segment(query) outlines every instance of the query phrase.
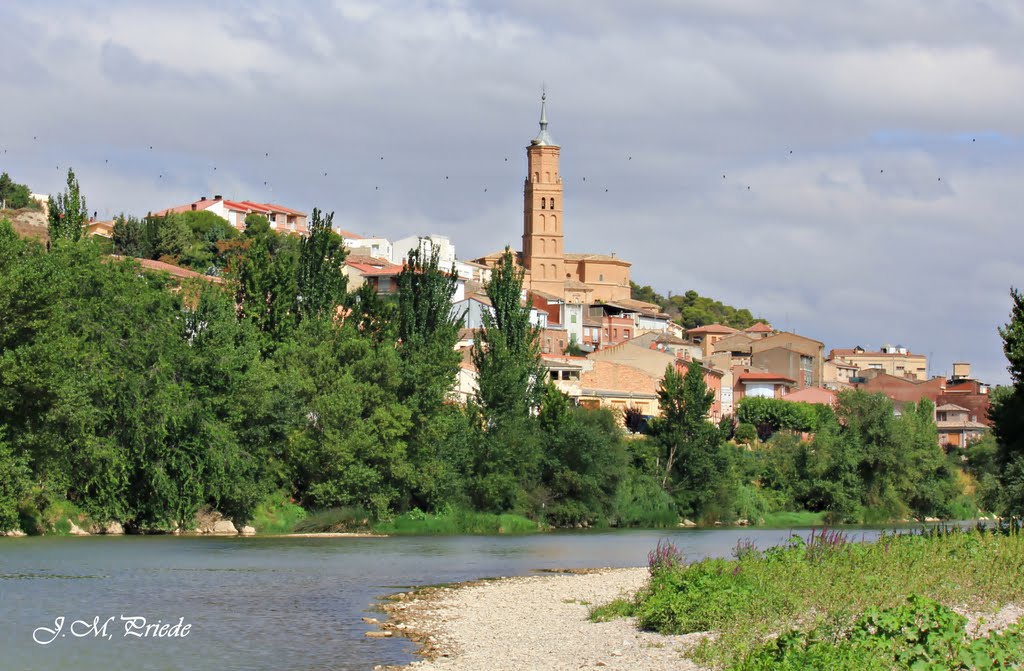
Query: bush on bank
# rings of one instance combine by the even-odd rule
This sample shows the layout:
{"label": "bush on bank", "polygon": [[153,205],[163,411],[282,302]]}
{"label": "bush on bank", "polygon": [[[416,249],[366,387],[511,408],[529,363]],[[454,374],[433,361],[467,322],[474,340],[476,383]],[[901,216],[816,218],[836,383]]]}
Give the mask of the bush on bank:
{"label": "bush on bank", "polygon": [[979,611],[996,610],[1007,603],[1024,601],[1024,583],[1016,578],[1024,572],[1024,539],[1018,527],[974,530],[940,529],[923,533],[886,534],[873,543],[862,543],[840,531],[813,532],[805,539],[795,535],[786,545],[761,551],[748,542],[739,543],[732,559],[707,559],[687,566],[652,561],[650,583],[632,599],[596,608],[591,616],[600,619],[622,614],[635,615],[641,628],[669,634],[715,631],[718,637],[696,650],[698,660],[719,664],[737,664],[771,636],[793,629],[809,630],[826,625],[832,631],[848,631],[858,619],[879,609],[901,608],[912,595],[947,605],[966,604]]}

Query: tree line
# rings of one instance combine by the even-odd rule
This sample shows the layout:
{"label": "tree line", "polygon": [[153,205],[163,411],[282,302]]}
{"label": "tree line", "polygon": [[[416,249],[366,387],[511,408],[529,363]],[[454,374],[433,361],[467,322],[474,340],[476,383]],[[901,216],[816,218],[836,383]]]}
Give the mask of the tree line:
{"label": "tree line", "polygon": [[[279,234],[259,220],[214,242],[217,281],[176,282],[163,274],[146,272],[133,260],[107,256],[93,240],[54,235],[49,248],[17,236],[8,222],[0,222],[0,501],[0,529],[44,530],[51,510],[72,506],[97,523],[117,519],[133,530],[187,527],[199,509],[210,506],[241,523],[267,500],[290,500],[310,510],[353,506],[380,520],[408,511],[468,510],[517,513],[550,525],[670,526],[684,517],[705,522],[757,519],[779,511],[806,510],[844,521],[878,521],[909,516],[959,516],[968,503],[963,494],[960,457],[942,453],[928,402],[895,413],[891,400],[857,391],[843,392],[836,409],[747,399],[740,407],[741,425],[706,421],[712,398],[698,365],[667,369],[659,393],[661,416],[651,421],[645,435],[627,437],[611,410],[578,408],[547,381],[528,307],[521,303],[523,272],[507,249],[486,288],[493,310],[470,350],[478,387],[465,405],[450,397],[462,360],[455,348],[461,320],[450,308],[456,285],[453,269],[442,268],[437,256],[411,252],[392,296],[379,296],[368,284],[351,291],[342,270],[346,253],[331,216],[314,209],[306,238]],[[1020,426],[1024,355],[1021,296],[1014,291],[1015,310],[1003,332],[1016,386],[996,403],[998,447],[970,455],[968,467],[995,510],[1020,511],[1024,488]],[[134,239],[141,240],[137,254],[152,259],[162,223],[141,222]],[[82,198],[55,199],[58,211]],[[188,230],[205,230],[197,217]]]}

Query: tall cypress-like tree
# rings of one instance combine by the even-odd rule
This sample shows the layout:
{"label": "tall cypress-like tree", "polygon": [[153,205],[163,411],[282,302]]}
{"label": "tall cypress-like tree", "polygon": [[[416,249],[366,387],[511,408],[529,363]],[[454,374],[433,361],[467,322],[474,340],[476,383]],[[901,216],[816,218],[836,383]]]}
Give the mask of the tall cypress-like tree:
{"label": "tall cypress-like tree", "polygon": [[538,330],[530,321],[530,307],[522,305],[522,291],[524,271],[515,264],[512,251],[508,247],[492,272],[491,280],[486,287],[493,311],[484,311],[484,330],[476,336],[472,353],[473,361],[478,371],[479,379],[477,399],[489,421],[493,422],[505,417],[526,415],[530,409],[538,406],[543,392],[543,368],[540,362]]}
{"label": "tall cypress-like tree", "polygon": [[345,302],[348,278],[342,272],[346,255],[342,237],[332,230],[333,212],[324,216],[318,208],[314,208],[306,237],[300,242],[297,270],[296,314],[301,318],[333,315],[334,309]]}
{"label": "tall cypress-like tree", "polygon": [[1002,506],[1006,514],[1024,516],[1024,295],[1018,289],[1011,289],[1012,306],[1009,322],[998,330],[1003,340],[1012,384],[1010,391],[994,396],[989,418],[993,419],[993,430],[997,440],[997,460],[1000,470],[999,480],[1002,490]]}
{"label": "tall cypress-like tree", "polygon": [[73,170],[69,168],[67,178],[67,187],[64,193],[58,194],[57,198],[49,197],[49,210],[48,233],[51,241],[64,240],[76,241],[80,239],[83,233],[83,229],[88,220],[88,212],[85,198],[81,195],[79,183]]}

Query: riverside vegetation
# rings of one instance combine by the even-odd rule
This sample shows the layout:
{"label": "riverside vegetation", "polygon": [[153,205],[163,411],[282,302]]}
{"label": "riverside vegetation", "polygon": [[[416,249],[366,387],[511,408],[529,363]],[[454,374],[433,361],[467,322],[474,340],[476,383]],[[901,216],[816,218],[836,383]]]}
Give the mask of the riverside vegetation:
{"label": "riverside vegetation", "polygon": [[1005,524],[998,528],[967,530],[941,528],[921,533],[885,534],[874,543],[857,543],[840,531],[813,532],[805,539],[795,535],[787,545],[760,551],[749,542],[739,542],[732,559],[706,559],[687,567],[675,546],[661,543],[650,555],[650,582],[632,599],[623,599],[592,609],[592,618],[601,621],[620,615],[636,616],[640,627],[667,634],[715,632],[691,652],[695,661],[745,671],[768,669],[974,669],[1019,668],[1024,661],[1024,636],[1019,622],[1004,631],[983,636],[949,606],[967,607],[974,613],[994,612],[1004,605],[1024,601],[1024,585],[1017,578],[1024,569],[1024,540],[1019,525]]}
{"label": "riverside vegetation", "polygon": [[[712,398],[696,365],[683,372],[668,368],[658,397],[662,411],[645,436],[626,436],[611,411],[576,408],[546,380],[528,310],[520,305],[523,274],[507,250],[486,289],[495,310],[471,349],[480,391],[463,406],[448,399],[459,369],[458,316],[449,313],[456,280],[432,256],[411,253],[393,297],[381,297],[365,286],[351,292],[342,273],[345,250],[329,216],[314,208],[307,238],[276,234],[263,217],[250,217],[242,234],[202,216],[119,217],[114,229],[114,253],[207,268],[219,281],[176,281],[106,255],[101,243],[79,237],[87,206],[71,171],[66,193],[50,201],[49,248],[17,236],[7,222],[0,226],[0,531],[19,528],[31,533],[60,532],[69,517],[81,527],[118,520],[130,531],[188,529],[200,509],[213,507],[240,525],[250,520],[263,532],[374,529],[392,532],[517,532],[551,526],[675,526],[682,517],[702,522],[769,521],[791,513],[805,520],[874,521],[912,516],[961,517],[975,512],[977,502],[1000,512],[1021,509],[1020,384],[996,399],[999,439],[968,452],[967,465],[941,451],[927,402],[896,416],[885,397],[844,391],[837,410],[750,400],[741,405],[738,425],[704,421]],[[1016,310],[1004,333],[1011,362],[1024,360],[1020,297],[1015,291]]]}

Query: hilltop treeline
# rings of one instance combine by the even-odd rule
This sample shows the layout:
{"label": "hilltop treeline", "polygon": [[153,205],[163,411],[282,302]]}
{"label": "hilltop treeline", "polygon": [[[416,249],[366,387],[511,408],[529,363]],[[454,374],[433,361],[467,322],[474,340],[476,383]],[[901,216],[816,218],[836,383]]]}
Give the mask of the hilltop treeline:
{"label": "hilltop treeline", "polygon": [[649,286],[641,286],[631,281],[631,297],[636,300],[657,304],[677,322],[687,329],[714,323],[718,323],[739,329],[745,329],[757,322],[765,322],[765,319],[755,318],[748,308],[739,309],[708,297],[700,296],[697,292],[692,290],[666,298],[655,291]]}

